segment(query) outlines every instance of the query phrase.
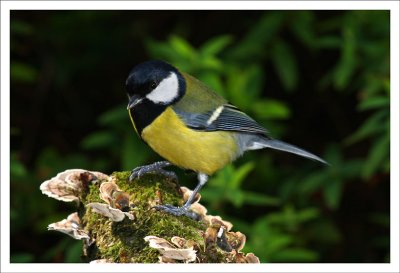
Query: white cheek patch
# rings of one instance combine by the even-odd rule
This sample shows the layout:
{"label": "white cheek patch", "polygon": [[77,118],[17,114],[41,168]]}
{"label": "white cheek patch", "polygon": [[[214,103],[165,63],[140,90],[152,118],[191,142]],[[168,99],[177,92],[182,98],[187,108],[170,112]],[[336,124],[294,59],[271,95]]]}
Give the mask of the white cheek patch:
{"label": "white cheek patch", "polygon": [[172,72],[171,72],[169,76],[160,82],[158,86],[151,92],[145,97],[155,103],[162,104],[167,104],[171,102],[178,97],[179,92],[179,87],[178,78],[176,74]]}

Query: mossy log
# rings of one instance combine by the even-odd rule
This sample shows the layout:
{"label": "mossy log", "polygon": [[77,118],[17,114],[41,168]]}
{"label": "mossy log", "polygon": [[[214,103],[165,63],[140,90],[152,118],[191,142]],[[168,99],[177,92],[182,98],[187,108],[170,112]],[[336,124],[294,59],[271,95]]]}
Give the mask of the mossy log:
{"label": "mossy log", "polygon": [[181,206],[190,193],[188,189],[179,186],[176,181],[172,181],[160,175],[147,174],[140,178],[133,181],[127,181],[131,172],[116,172],[109,176],[96,172],[81,170],[68,170],[42,183],[40,188],[44,194],[62,201],[74,201],[78,204],[77,213],[73,213],[65,220],[49,225],[49,229],[61,231],[76,239],[84,240],[82,259],[87,262],[136,263],[193,262],[201,263],[259,262],[258,258],[251,253],[246,255],[241,252],[245,242],[245,237],[241,232],[231,232],[232,224],[216,216],[207,215],[204,207],[198,203],[199,196],[191,208],[202,216],[199,222],[183,216],[174,216],[154,209],[154,205],[165,204]]}

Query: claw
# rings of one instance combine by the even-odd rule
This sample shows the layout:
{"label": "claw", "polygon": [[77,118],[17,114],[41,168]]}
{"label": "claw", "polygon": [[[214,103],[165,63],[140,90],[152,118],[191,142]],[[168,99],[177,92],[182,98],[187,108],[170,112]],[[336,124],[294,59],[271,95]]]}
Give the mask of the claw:
{"label": "claw", "polygon": [[152,164],[143,166],[140,166],[133,169],[129,177],[129,181],[131,181],[138,177],[138,179],[143,175],[149,173],[159,173],[171,179],[172,180],[178,181],[178,179],[177,175],[173,172],[164,170],[163,168],[171,165],[171,163],[167,161],[159,161],[161,162],[156,162]]}
{"label": "claw", "polygon": [[198,175],[198,184],[186,202],[182,207],[175,207],[171,205],[167,204],[163,205],[159,205],[152,207],[154,208],[161,211],[177,216],[185,216],[197,221],[201,220],[201,216],[194,212],[190,210],[190,207],[194,200],[196,195],[200,190],[204,184],[208,181],[208,177],[206,174],[200,173]]}
{"label": "claw", "polygon": [[160,211],[163,211],[170,214],[177,216],[185,216],[190,218],[196,221],[198,221],[202,218],[198,214],[194,212],[189,210],[189,208],[185,206],[181,207],[177,207],[167,204],[163,205],[159,205],[152,207]]}

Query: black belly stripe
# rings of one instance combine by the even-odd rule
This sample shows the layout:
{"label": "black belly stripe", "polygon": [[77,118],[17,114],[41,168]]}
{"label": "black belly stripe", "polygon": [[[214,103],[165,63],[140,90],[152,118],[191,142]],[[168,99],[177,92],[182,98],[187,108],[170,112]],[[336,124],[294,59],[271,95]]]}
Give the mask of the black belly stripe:
{"label": "black belly stripe", "polygon": [[131,109],[129,109],[129,113],[132,118],[132,119],[135,124],[136,129],[140,137],[144,128],[145,128],[153,122],[167,107],[166,105],[155,104],[144,98],[143,102],[142,102]]}

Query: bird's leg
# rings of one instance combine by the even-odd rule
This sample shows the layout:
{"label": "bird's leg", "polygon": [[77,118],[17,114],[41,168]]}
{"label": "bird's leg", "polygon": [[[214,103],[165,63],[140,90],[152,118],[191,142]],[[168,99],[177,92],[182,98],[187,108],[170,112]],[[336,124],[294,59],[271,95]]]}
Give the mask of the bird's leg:
{"label": "bird's leg", "polygon": [[140,166],[135,168],[131,171],[131,175],[129,177],[129,181],[131,181],[135,179],[135,178],[139,178],[143,175],[149,173],[159,173],[171,179],[178,181],[177,175],[174,172],[165,170],[162,168],[173,165],[170,162],[166,161],[160,161],[149,165]]}
{"label": "bird's leg", "polygon": [[186,202],[182,207],[176,207],[168,204],[155,206],[154,208],[176,216],[181,216],[183,215],[198,221],[199,219],[200,221],[200,216],[196,213],[190,210],[190,207],[196,195],[206,183],[208,181],[208,177],[206,174],[200,173],[198,175],[198,183],[196,187]]}

